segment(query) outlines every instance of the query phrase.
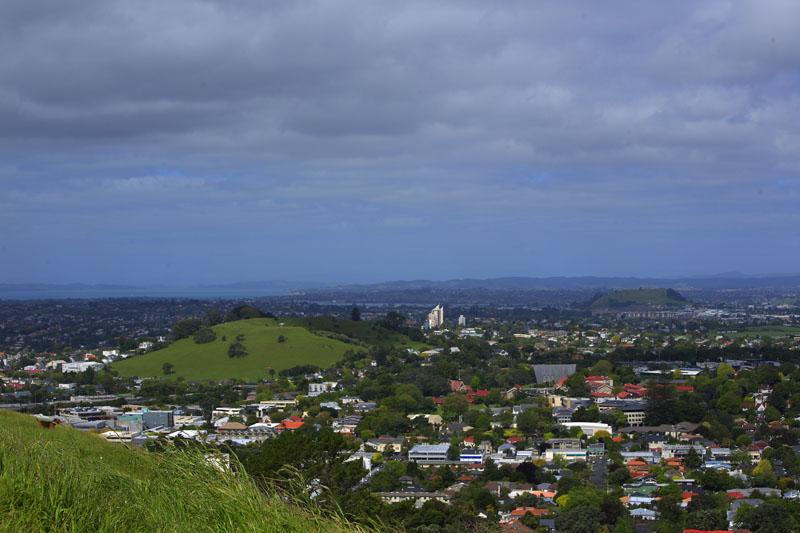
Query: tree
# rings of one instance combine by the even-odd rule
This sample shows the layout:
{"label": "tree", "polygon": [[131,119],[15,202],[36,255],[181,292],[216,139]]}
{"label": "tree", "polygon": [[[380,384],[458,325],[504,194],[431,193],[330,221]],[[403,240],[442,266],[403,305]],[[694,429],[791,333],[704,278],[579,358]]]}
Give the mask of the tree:
{"label": "tree", "polygon": [[748,505],[742,505],[736,515],[736,522],[743,528],[748,529],[754,533],[782,533],[797,530],[797,522],[786,508],[778,503],[766,502],[756,507],[752,507]]}
{"label": "tree", "polygon": [[[600,490],[583,486],[577,485],[570,488],[567,496],[563,502],[564,511],[568,512],[576,508],[592,508],[601,510],[601,522],[607,525],[611,525],[615,524],[620,516],[624,514],[624,508],[619,500],[615,495],[607,494]],[[563,493],[564,488],[559,480],[559,492]]]}
{"label": "tree", "polygon": [[733,478],[726,473],[715,469],[708,469],[699,478],[699,480],[701,487],[707,490],[715,492],[732,489],[737,487],[738,483],[735,478]]}
{"label": "tree", "polygon": [[731,365],[727,363],[721,363],[717,368],[716,373],[718,377],[724,377],[726,380],[735,375],[735,371]]}
{"label": "tree", "polygon": [[358,307],[354,306],[351,311],[351,320],[354,321],[360,321],[361,319],[361,313]]}
{"label": "tree", "polygon": [[170,374],[174,373],[174,365],[168,362],[165,362],[162,366],[163,373],[166,375],[170,375]]}
{"label": "tree", "polygon": [[480,380],[479,376],[475,375],[472,379],[470,383],[470,387],[474,390],[478,390],[480,387]]}
{"label": "tree", "polygon": [[458,461],[460,458],[460,448],[455,444],[451,443],[448,449],[447,456],[448,460],[453,461]]}
{"label": "tree", "polygon": [[706,509],[688,513],[686,517],[685,527],[688,529],[693,529],[710,531],[726,529],[728,524],[727,521],[720,511],[713,509]]}
{"label": "tree", "polygon": [[370,522],[379,515],[384,508],[381,499],[374,495],[366,488],[363,487],[354,492],[349,492],[342,495],[338,499],[338,504],[345,516],[349,520]]}
{"label": "tree", "polygon": [[614,528],[614,533],[634,533],[635,529],[635,525],[633,521],[630,516],[626,516],[620,518],[617,522]]}
{"label": "tree", "polygon": [[386,472],[377,472],[372,478],[369,484],[372,491],[377,492],[390,492],[400,487],[400,483],[398,479]]}
{"label": "tree", "polygon": [[213,308],[206,312],[202,320],[203,326],[210,327],[222,323],[224,318],[219,309]]}
{"label": "tree", "polygon": [[240,305],[231,310],[225,317],[224,322],[230,322],[255,318],[276,318],[272,313],[263,313],[256,307],[248,305]]}
{"label": "tree", "polygon": [[787,401],[789,397],[789,393],[782,382],[778,382],[773,387],[768,399],[768,404],[776,409],[780,413],[784,413],[787,406]]}
{"label": "tree", "polygon": [[279,335],[278,339],[277,340],[278,343],[283,343],[287,341],[286,337],[283,335]]}
{"label": "tree", "polygon": [[570,375],[565,382],[571,396],[575,396],[579,397],[588,396],[590,392],[589,388],[586,384],[584,376],[581,373],[577,372]]}
{"label": "tree", "polygon": [[774,487],[776,483],[776,475],[772,463],[766,459],[762,459],[753,470],[753,485],[759,487]]}
{"label": "tree", "polygon": [[612,363],[605,359],[598,361],[591,369],[591,373],[594,375],[609,376],[613,371],[613,367]]}
{"label": "tree", "polygon": [[351,438],[335,433],[328,429],[324,429],[317,432],[309,431],[284,432],[279,437],[265,441],[257,453],[247,456],[244,460],[244,466],[249,473],[259,479],[279,482],[288,481],[287,486],[296,486],[297,475],[302,475],[305,481],[318,480],[320,484],[337,493],[342,494],[357,484],[365,473],[360,461],[344,462],[359,445]]}
{"label": "tree", "polygon": [[647,425],[658,425],[677,422],[676,417],[677,413],[674,387],[671,383],[650,382],[647,387],[647,402],[645,410],[646,421]]}
{"label": "tree", "polygon": [[468,410],[469,406],[465,395],[460,393],[451,393],[446,398],[442,406],[444,414],[450,418],[461,416]]}
{"label": "tree", "polygon": [[698,468],[703,464],[703,460],[696,451],[694,447],[692,447],[687,454],[685,461],[687,467],[693,470]]}
{"label": "tree", "polygon": [[597,533],[599,526],[603,521],[604,517],[603,513],[598,509],[593,507],[584,506],[580,507],[576,507],[568,511],[560,513],[556,516],[556,530],[560,533]]}
{"label": "tree", "polygon": [[247,356],[247,350],[241,341],[237,336],[237,340],[229,345],[228,354],[229,358],[238,358]]}
{"label": "tree", "polygon": [[682,493],[681,488],[674,483],[671,483],[666,486],[659,489],[659,499],[656,505],[659,514],[660,520],[672,524],[679,525],[683,517],[683,511],[681,507],[682,497]]}
{"label": "tree", "polygon": [[520,431],[524,434],[529,435],[534,434],[536,431],[540,420],[537,408],[529,408],[518,414],[516,418],[517,428]]}
{"label": "tree", "polygon": [[733,464],[744,464],[749,465],[752,458],[750,454],[747,450],[741,449],[736,449],[731,451],[730,455],[730,459]]}
{"label": "tree", "polygon": [[202,344],[212,342],[216,340],[217,336],[213,329],[209,327],[202,327],[195,331],[193,336],[194,342],[198,344]]}
{"label": "tree", "polygon": [[175,340],[187,337],[193,334],[202,327],[202,320],[195,318],[189,318],[178,321],[174,324],[171,331],[171,335]]}
{"label": "tree", "polygon": [[764,417],[766,422],[770,422],[781,419],[781,415],[780,411],[776,408],[770,404],[764,411]]}
{"label": "tree", "polygon": [[[710,493],[703,494],[698,494],[691,499],[687,506],[687,513],[693,513],[697,511],[712,510],[720,511],[721,509],[718,501],[714,495]],[[727,509],[727,503],[725,503],[724,509]]]}
{"label": "tree", "polygon": [[596,405],[592,405],[588,408],[580,407],[575,411],[571,417],[572,421],[593,422],[598,422],[600,419],[600,415],[598,407]]}
{"label": "tree", "polygon": [[722,395],[717,402],[716,406],[718,410],[733,414],[737,414],[741,412],[742,404],[742,399],[739,395],[732,391],[729,391]]}
{"label": "tree", "polygon": [[658,511],[659,521],[661,525],[656,531],[681,531],[680,526],[683,519],[683,510],[681,507],[681,496],[669,495],[660,497],[662,498],[656,502],[656,511]]}
{"label": "tree", "polygon": [[758,371],[758,382],[761,384],[765,384],[769,386],[773,386],[780,382],[781,378],[779,370],[775,366],[771,365],[765,365],[760,367]]}
{"label": "tree", "polygon": [[678,411],[678,416],[681,421],[700,422],[704,417],[708,410],[707,406],[700,395],[693,393],[689,393],[687,394],[681,394],[676,403],[676,407]]}
{"label": "tree", "polygon": [[614,470],[609,476],[609,482],[614,485],[620,486],[624,484],[630,482],[631,478],[630,474],[627,468],[621,467]]}

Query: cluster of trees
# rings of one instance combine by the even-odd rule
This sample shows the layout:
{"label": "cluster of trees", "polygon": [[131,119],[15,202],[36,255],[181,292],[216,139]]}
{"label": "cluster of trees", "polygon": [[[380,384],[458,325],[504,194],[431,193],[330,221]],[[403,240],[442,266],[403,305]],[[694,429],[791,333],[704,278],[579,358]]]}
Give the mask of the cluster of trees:
{"label": "cluster of trees", "polygon": [[265,313],[255,307],[248,305],[239,305],[223,316],[219,309],[214,308],[206,312],[202,318],[188,318],[180,320],[173,325],[171,331],[171,339],[176,340],[193,336],[196,343],[200,344],[210,342],[216,339],[216,334],[211,327],[222,323],[254,318],[275,318],[272,313]]}
{"label": "cluster of trees", "polygon": [[183,319],[175,323],[172,328],[171,337],[175,340],[177,340],[188,337],[193,334],[203,326],[201,319],[195,318],[186,318],[188,319]]}
{"label": "cluster of trees", "polygon": [[239,333],[236,337],[234,342],[229,345],[228,354],[229,358],[239,358],[247,356],[247,352],[246,348],[243,343],[244,339],[244,335]]}
{"label": "cluster of trees", "polygon": [[278,372],[278,375],[282,377],[293,377],[302,376],[308,374],[312,374],[320,371],[321,369],[319,366],[311,364],[305,364],[303,365],[296,365],[287,369],[283,369]]}
{"label": "cluster of trees", "polygon": [[280,484],[281,488],[290,491],[299,490],[304,492],[309,483],[318,484],[332,494],[343,494],[355,486],[366,473],[360,461],[345,462],[346,458],[353,452],[358,450],[359,445],[353,438],[327,430],[315,431],[311,427],[292,432],[285,432],[277,438],[266,440],[254,454],[248,449],[239,449],[239,457],[248,472],[260,481]]}
{"label": "cluster of trees", "polygon": [[[415,464],[389,460],[384,470],[373,477],[369,487],[359,485],[365,473],[361,461],[346,461],[350,453],[358,449],[358,445],[352,438],[326,430],[315,431],[304,426],[299,431],[284,433],[277,438],[268,440],[258,447],[240,447],[235,450],[245,469],[259,481],[260,485],[270,490],[276,486],[286,493],[303,494],[310,488],[316,493],[314,504],[324,509],[340,511],[350,520],[372,525],[380,529],[401,529],[413,531],[461,531],[474,529],[487,522],[477,517],[477,511],[496,512],[498,505],[495,497],[486,490],[472,485],[458,493],[450,505],[433,500],[418,508],[411,502],[387,505],[369,490],[392,490],[399,487],[398,477],[406,475],[424,483],[427,477]],[[430,477],[430,489],[435,490],[456,480],[454,473],[449,468],[440,468],[436,475]]]}
{"label": "cluster of trees", "polygon": [[250,305],[241,305],[232,309],[230,312],[225,315],[224,322],[231,322],[239,320],[243,320],[257,318],[275,318],[275,315],[269,312],[263,312],[259,309]]}
{"label": "cluster of trees", "polygon": [[199,344],[203,344],[212,342],[216,340],[217,336],[213,329],[209,327],[201,327],[194,333],[193,338],[195,343]]}

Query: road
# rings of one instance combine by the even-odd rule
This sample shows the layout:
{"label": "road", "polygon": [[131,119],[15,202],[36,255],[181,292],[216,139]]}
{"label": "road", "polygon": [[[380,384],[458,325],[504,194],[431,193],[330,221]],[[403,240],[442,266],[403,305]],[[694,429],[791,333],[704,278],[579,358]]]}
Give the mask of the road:
{"label": "road", "polygon": [[593,464],[593,472],[590,479],[597,488],[605,491],[606,489],[607,462],[607,458],[604,456],[597,459]]}

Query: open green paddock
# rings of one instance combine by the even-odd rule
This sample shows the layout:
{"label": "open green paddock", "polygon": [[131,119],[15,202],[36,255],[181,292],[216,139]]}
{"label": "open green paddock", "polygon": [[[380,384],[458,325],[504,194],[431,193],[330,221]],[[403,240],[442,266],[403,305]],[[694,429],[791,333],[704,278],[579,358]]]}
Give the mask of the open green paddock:
{"label": "open green paddock", "polygon": [[[294,320],[250,319],[216,325],[212,328],[217,335],[217,340],[204,344],[197,344],[191,337],[179,340],[160,350],[116,362],[110,367],[122,376],[161,377],[165,376],[163,369],[165,362],[173,365],[173,377],[182,377],[188,380],[253,379],[262,379],[271,377],[270,369],[277,371],[298,365],[311,364],[324,368],[341,359],[347,350],[367,350],[362,347],[317,335],[304,328],[296,325]],[[228,355],[229,345],[235,341],[237,335],[244,335],[243,343],[248,353],[245,357],[231,359]],[[286,338],[285,342],[278,342],[280,336]]]}

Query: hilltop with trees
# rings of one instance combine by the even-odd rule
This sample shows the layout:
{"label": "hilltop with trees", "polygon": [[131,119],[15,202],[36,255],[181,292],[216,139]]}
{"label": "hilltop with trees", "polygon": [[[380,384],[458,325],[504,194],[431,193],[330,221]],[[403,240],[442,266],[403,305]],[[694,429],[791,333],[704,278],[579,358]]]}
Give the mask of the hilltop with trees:
{"label": "hilltop with trees", "polygon": [[602,295],[598,295],[587,305],[592,311],[608,309],[617,311],[648,308],[684,307],[690,302],[675,290],[667,288],[649,289],[640,288],[635,290],[622,290]]}

